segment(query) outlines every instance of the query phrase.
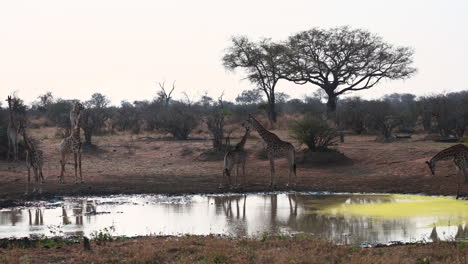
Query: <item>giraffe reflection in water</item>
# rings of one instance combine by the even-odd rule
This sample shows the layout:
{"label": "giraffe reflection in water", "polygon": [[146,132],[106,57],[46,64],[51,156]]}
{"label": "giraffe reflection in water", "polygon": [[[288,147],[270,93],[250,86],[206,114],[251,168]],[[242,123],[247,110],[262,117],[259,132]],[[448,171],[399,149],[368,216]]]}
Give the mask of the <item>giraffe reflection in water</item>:
{"label": "giraffe reflection in water", "polygon": [[[43,209],[28,209],[29,223],[30,226],[44,225],[43,214]],[[34,214],[34,218],[33,216]]]}

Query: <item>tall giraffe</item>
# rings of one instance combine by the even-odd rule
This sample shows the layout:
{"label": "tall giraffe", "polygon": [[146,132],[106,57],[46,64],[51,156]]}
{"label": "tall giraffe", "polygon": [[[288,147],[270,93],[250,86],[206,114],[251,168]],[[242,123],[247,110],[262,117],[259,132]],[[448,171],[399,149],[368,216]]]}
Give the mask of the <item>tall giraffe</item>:
{"label": "tall giraffe", "polygon": [[251,114],[247,120],[247,122],[256,130],[263,140],[267,145],[266,149],[267,151],[269,162],[270,160],[271,176],[270,187],[275,188],[277,180],[275,176],[275,158],[285,156],[288,162],[289,171],[288,186],[291,184],[291,174],[294,174],[295,180],[294,186],[297,182],[296,168],[295,157],[295,151],[294,147],[291,143],[281,140],[278,136],[264,128]]}
{"label": "tall giraffe", "polygon": [[[242,166],[243,178],[243,183],[245,186],[245,168],[247,153],[244,148],[248,137],[250,133],[250,128],[247,124],[243,124],[245,129],[245,133],[241,140],[235,147],[233,150],[226,152],[224,159],[224,163],[223,176],[228,176],[229,184],[231,183],[230,179],[232,168],[236,165],[236,178],[235,183],[237,186],[239,171],[239,166]],[[222,178],[219,186],[221,189],[222,183]]]}
{"label": "tall giraffe", "polygon": [[71,134],[61,142],[60,147],[61,158],[60,160],[61,168],[61,172],[59,178],[59,183],[65,183],[64,175],[65,169],[66,161],[69,155],[73,154],[74,156],[75,179],[75,183],[78,183],[78,174],[77,170],[79,169],[81,183],[83,183],[83,179],[81,167],[81,144],[82,146],[80,135],[80,121],[82,106],[78,101],[74,106],[72,111],[70,115],[72,123],[71,126]]}
{"label": "tall giraffe", "polygon": [[[468,147],[463,144],[458,144],[453,146],[452,146],[443,150],[438,153],[430,160],[426,162],[429,167],[431,171],[432,175],[435,175],[435,171],[437,162],[441,160],[448,160],[453,158],[453,161],[457,170],[457,174],[463,174],[464,178],[466,184],[468,184],[468,173],[466,170],[468,167]],[[461,184],[459,180],[457,191],[457,200],[459,196],[460,186]]]}
{"label": "tall giraffe", "polygon": [[13,160],[16,161],[18,160],[19,152],[18,144],[19,142],[19,137],[18,128],[16,124],[16,122],[13,111],[14,111],[12,104],[13,100],[12,100],[11,96],[8,96],[6,101],[8,102],[9,112],[9,121],[7,129],[8,143],[8,148],[7,159],[9,159],[12,153],[13,155]]}
{"label": "tall giraffe", "polygon": [[44,183],[43,168],[43,152],[37,149],[31,138],[27,136],[26,132],[26,128],[24,126],[22,122],[20,122],[20,126],[19,130],[23,137],[24,144],[26,153],[26,164],[28,171],[28,187],[30,183],[31,173],[31,167],[33,170],[35,183],[40,183],[38,182]]}
{"label": "tall giraffe", "polygon": [[70,112],[70,119],[71,129],[73,129],[73,127],[77,119],[78,115],[84,108],[82,104],[78,102],[76,102],[73,106],[72,110]]}

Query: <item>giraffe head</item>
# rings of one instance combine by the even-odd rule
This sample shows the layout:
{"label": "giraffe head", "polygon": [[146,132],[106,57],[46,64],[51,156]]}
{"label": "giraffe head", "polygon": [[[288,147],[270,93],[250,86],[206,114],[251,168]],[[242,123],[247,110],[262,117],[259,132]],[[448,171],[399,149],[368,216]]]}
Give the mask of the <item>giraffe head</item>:
{"label": "giraffe head", "polygon": [[244,127],[248,126],[249,128],[250,130],[250,128],[253,124],[254,117],[250,114],[249,114],[247,119],[243,122],[242,126]]}
{"label": "giraffe head", "polygon": [[12,105],[12,102],[13,100],[11,96],[7,96],[7,99],[5,101],[9,102],[8,103],[9,108],[11,109]]}
{"label": "giraffe head", "polygon": [[73,107],[73,111],[75,112],[79,112],[83,110],[84,110],[84,108],[83,104],[82,104],[79,102],[75,102],[74,106]]}
{"label": "giraffe head", "polygon": [[433,160],[427,161],[426,162],[426,163],[429,167],[433,176],[435,175],[436,163],[436,161],[432,159]]}
{"label": "giraffe head", "polygon": [[245,132],[249,133],[251,129],[251,123],[247,122],[249,121],[244,121],[242,124],[242,127],[247,131]]}

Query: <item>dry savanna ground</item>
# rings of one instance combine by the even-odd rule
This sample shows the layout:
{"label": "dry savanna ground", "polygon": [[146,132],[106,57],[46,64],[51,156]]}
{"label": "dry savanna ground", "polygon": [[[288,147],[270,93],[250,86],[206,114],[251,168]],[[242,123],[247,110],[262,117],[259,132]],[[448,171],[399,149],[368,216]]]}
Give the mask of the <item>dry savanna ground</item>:
{"label": "dry savanna ground", "polygon": [[[206,133],[200,132],[187,141],[173,140],[166,135],[152,133],[136,135],[120,134],[93,137],[97,148],[83,152],[83,172],[85,184],[74,184],[74,170],[70,159],[67,166],[66,177],[66,184],[59,184],[57,178],[60,173],[58,146],[61,140],[53,137],[55,128],[30,129],[31,130],[32,136],[41,142],[40,147],[45,153],[45,169],[46,183],[42,185],[42,195],[34,198],[43,198],[58,195],[85,195],[147,193],[163,193],[172,194],[189,193],[224,192],[229,189],[218,189],[223,167],[222,155],[205,155],[211,149],[211,142]],[[454,144],[423,140],[424,135],[416,135],[411,138],[390,143],[375,142],[375,136],[346,136],[345,143],[340,143],[334,147],[351,159],[353,163],[301,163],[301,153],[298,154],[298,183],[294,190],[313,191],[408,193],[423,193],[433,195],[455,195],[459,178],[451,161],[440,162],[438,166],[436,176],[431,176],[425,161],[441,150]],[[248,141],[246,147],[249,152],[246,171],[246,184],[238,189],[228,191],[260,191],[269,190],[270,170],[268,161],[259,157],[258,152],[263,149],[263,142],[254,131]],[[14,162],[0,161],[0,199],[25,199],[27,169],[23,161]],[[276,161],[279,180],[278,190],[287,190],[288,171],[285,159]],[[292,142],[299,152],[303,147],[289,137],[286,130],[273,130],[283,139]],[[238,141],[243,132],[239,129],[233,134],[232,145]],[[461,193],[466,196],[468,192],[468,185],[464,184]],[[319,152],[318,156],[330,154]]]}
{"label": "dry savanna ground", "polygon": [[328,242],[302,237],[289,238],[281,237],[273,237],[260,240],[242,239],[229,239],[209,236],[205,237],[188,236],[177,238],[162,238],[152,237],[97,244],[92,240],[91,245],[91,252],[84,249],[82,244],[67,245],[62,246],[48,241],[47,248],[42,247],[28,248],[14,247],[7,249],[0,249],[0,262],[5,264],[28,263],[158,263],[317,263],[373,263],[377,264],[408,263],[439,263],[462,264],[468,263],[468,242],[438,242],[424,245],[420,244],[379,248],[362,248],[355,246],[339,246]]}

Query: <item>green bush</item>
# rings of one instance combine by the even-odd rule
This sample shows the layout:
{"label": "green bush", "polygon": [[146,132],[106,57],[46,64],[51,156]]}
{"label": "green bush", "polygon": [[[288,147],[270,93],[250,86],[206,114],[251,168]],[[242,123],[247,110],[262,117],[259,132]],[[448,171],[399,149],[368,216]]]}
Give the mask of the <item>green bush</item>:
{"label": "green bush", "polygon": [[320,151],[326,149],[331,145],[334,144],[338,136],[338,131],[327,123],[327,121],[310,115],[306,115],[302,120],[295,122],[290,129],[290,136],[295,139],[299,141],[299,143],[307,145],[308,149],[312,151]]}

